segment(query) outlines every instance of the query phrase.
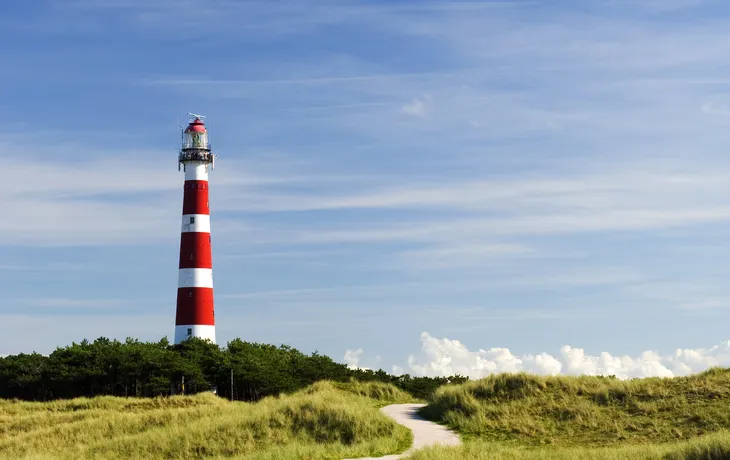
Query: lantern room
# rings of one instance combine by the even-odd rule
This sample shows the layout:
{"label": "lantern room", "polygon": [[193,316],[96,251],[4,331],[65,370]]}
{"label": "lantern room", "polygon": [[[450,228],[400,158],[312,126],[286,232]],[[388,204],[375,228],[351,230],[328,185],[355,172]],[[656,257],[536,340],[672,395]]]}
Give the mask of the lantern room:
{"label": "lantern room", "polygon": [[188,162],[200,162],[214,165],[215,156],[211,151],[211,147],[208,132],[203,122],[204,116],[192,113],[188,113],[192,118],[188,125],[182,132],[181,149],[178,156],[178,169]]}
{"label": "lantern room", "polygon": [[182,149],[199,149],[210,150],[210,145],[207,130],[200,116],[196,116],[194,120],[191,121],[183,133],[182,145]]}

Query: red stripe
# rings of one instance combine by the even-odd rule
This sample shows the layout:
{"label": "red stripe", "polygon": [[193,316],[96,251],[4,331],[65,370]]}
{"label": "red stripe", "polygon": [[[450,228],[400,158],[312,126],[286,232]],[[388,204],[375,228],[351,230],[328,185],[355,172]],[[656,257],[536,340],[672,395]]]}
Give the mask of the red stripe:
{"label": "red stripe", "polygon": [[178,288],[176,318],[176,325],[215,325],[214,310],[214,297],[212,288]]}
{"label": "red stripe", "polygon": [[211,250],[210,233],[204,232],[182,232],[181,236],[179,268],[212,268],[212,259]]}
{"label": "red stripe", "polygon": [[209,206],[208,181],[196,180],[186,180],[184,184],[183,214],[209,214]]}

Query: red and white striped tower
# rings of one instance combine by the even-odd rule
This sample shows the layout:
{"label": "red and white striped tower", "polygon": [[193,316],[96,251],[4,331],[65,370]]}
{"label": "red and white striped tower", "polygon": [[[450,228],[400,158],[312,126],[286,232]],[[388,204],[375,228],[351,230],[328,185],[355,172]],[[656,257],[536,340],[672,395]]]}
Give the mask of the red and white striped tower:
{"label": "red and white striped tower", "polygon": [[180,247],[179,272],[174,344],[179,343],[191,337],[197,337],[215,342],[214,304],[211,249],[208,176],[209,170],[213,168],[215,158],[210,148],[207,130],[202,120],[203,116],[191,113],[193,119],[182,133],[182,144],[178,159],[178,170],[182,166],[185,174],[181,240]]}

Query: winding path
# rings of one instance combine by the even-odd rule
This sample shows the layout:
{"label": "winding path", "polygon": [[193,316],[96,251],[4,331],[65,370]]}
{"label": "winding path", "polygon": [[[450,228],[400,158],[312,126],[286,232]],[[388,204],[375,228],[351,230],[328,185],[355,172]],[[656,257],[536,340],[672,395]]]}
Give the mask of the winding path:
{"label": "winding path", "polygon": [[356,459],[345,459],[348,460],[394,460],[403,458],[417,450],[426,447],[438,444],[443,445],[454,446],[459,445],[461,441],[455,433],[442,426],[424,419],[417,414],[417,410],[426,405],[422,404],[394,404],[381,408],[382,412],[393,419],[398,423],[410,429],[413,434],[413,443],[411,447],[401,454],[396,454],[379,457],[371,457]]}

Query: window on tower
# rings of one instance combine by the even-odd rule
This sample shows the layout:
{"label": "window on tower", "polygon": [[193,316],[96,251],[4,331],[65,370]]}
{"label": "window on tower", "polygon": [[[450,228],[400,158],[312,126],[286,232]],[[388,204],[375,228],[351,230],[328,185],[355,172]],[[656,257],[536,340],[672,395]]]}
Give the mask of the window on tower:
{"label": "window on tower", "polygon": [[187,328],[187,335],[190,336],[192,335],[192,328]]}
{"label": "window on tower", "polygon": [[190,224],[194,224],[195,222],[195,218],[196,217],[192,216],[190,218]]}

